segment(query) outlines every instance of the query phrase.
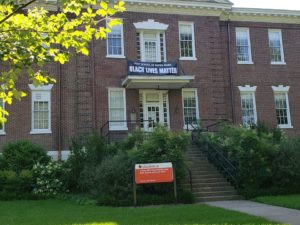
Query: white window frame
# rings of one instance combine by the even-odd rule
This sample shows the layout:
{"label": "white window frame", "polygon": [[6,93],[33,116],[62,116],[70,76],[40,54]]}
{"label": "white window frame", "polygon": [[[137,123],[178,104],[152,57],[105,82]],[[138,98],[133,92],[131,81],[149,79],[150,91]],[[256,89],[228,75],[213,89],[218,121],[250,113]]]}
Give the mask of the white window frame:
{"label": "white window frame", "polygon": [[[242,95],[245,94],[250,94],[252,97],[253,104],[254,116],[254,124],[257,124],[257,115],[256,98],[256,94],[255,96],[256,92],[257,86],[255,86],[251,87],[250,85],[246,85],[244,86],[240,86],[238,87],[240,91],[240,95],[241,103],[242,104]],[[242,110],[242,105],[241,106],[241,112]]]}
{"label": "white window frame", "polygon": [[[53,84],[46,85],[42,86],[37,86],[37,87],[32,84],[29,84],[29,88],[31,89],[31,129],[30,134],[50,134],[52,133],[51,126],[51,90],[53,86]],[[35,129],[34,126],[34,104],[35,100],[33,95],[38,93],[43,94],[43,95],[47,94],[47,98],[49,110],[48,119],[49,127],[46,129]]]}
{"label": "white window frame", "polygon": [[[2,129],[0,129],[0,135],[6,135],[5,128],[5,123],[2,124]],[[3,104],[1,105],[3,109],[4,111],[5,109],[5,102],[4,104],[3,99],[1,99],[0,104]]]}
{"label": "white window frame", "polygon": [[[187,124],[185,124],[184,105],[184,92],[193,91],[195,93],[196,107],[196,119],[199,120],[200,120],[199,106],[198,91],[196,88],[182,88],[182,108],[183,122],[184,124],[183,129],[187,129],[187,127],[190,131],[191,130],[195,128],[189,126],[189,128]],[[197,124],[192,124],[197,126],[199,125]]]}
{"label": "white window frame", "polygon": [[[291,87],[287,86],[280,85],[278,86],[272,86],[272,87],[274,94],[274,104],[275,102],[275,94],[285,94],[286,101],[287,107],[287,114],[288,124],[277,124],[278,128],[284,129],[288,129],[293,128],[291,121],[290,107],[289,103],[289,99],[288,95],[289,89]],[[276,116],[276,124],[277,122],[277,114]],[[275,112],[276,110],[276,104],[275,106]]]}
{"label": "white window frame", "polygon": [[[109,46],[108,41],[109,39],[107,35],[106,44],[106,51],[107,49],[106,53],[107,53],[106,57],[109,58],[125,58],[124,47],[124,34],[123,21],[124,20],[120,19],[122,23],[122,24],[116,26],[120,26],[121,28],[121,49],[122,53],[120,54],[109,54]],[[108,22],[107,21],[106,26],[108,26]],[[112,29],[114,28],[109,28]]]}
{"label": "white window frame", "polygon": [[[194,22],[183,21],[179,21],[178,25],[179,37],[179,52],[180,56],[179,60],[197,60],[196,54],[195,41],[195,33]],[[180,26],[183,25],[191,25],[192,29],[192,46],[193,56],[191,57],[187,57],[181,56],[181,45],[180,30]]]}
{"label": "white window frame", "polygon": [[239,31],[244,32],[248,33],[247,34],[248,47],[249,57],[249,61],[239,61],[237,57],[237,64],[255,64],[253,63],[252,54],[251,42],[250,35],[250,29],[246,27],[236,27],[236,53],[237,55],[237,35]]}
{"label": "white window frame", "polygon": [[[272,61],[271,56],[270,54],[271,65],[286,65],[284,53],[283,41],[282,36],[282,30],[280,29],[268,29],[268,39],[270,42],[270,32],[278,32],[279,34],[280,39],[280,43],[281,61],[276,62]],[[270,44],[269,47],[270,49]]]}
{"label": "white window frame", "polygon": [[124,112],[124,121],[125,121],[122,126],[112,126],[109,122],[109,130],[112,131],[124,131],[128,130],[127,124],[126,119],[127,121],[127,113],[126,96],[126,89],[124,88],[108,88],[108,111],[109,121],[111,121],[110,115],[111,116],[110,110],[111,106],[110,99],[111,95],[111,91],[121,91],[123,92],[123,96]]}
{"label": "white window frame", "polygon": [[167,60],[166,49],[166,45],[165,32],[161,30],[139,30],[137,31],[140,35],[140,46],[141,62],[145,62],[145,52],[144,37],[144,33],[147,32],[151,33],[156,34],[156,62],[162,62],[161,52],[160,45],[160,34],[163,34],[164,48],[164,58],[165,58],[164,62],[168,61]]}

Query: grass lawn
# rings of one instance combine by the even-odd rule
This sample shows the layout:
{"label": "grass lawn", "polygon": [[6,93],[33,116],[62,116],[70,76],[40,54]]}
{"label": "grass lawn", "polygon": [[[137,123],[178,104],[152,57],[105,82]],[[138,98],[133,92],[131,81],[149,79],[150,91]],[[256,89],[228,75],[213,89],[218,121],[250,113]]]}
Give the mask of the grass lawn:
{"label": "grass lawn", "polygon": [[187,225],[210,224],[271,224],[270,221],[236,212],[229,211],[204,205],[189,205],[167,206],[163,206],[136,208],[119,208],[101,207],[90,205],[79,205],[70,201],[47,200],[43,201],[16,201],[0,202],[0,225],[80,225],[155,225]]}
{"label": "grass lawn", "polygon": [[285,196],[275,196],[259,197],[255,199],[255,200],[259,202],[268,204],[273,205],[285,207],[289,208],[296,209],[300,210],[300,195],[287,195]]}

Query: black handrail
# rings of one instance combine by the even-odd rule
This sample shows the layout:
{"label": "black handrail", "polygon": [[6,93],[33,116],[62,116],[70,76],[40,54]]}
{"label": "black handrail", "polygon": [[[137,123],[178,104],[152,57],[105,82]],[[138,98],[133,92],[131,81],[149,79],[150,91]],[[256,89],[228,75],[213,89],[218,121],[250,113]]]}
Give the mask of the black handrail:
{"label": "black handrail", "polygon": [[207,140],[206,145],[205,153],[207,154],[209,161],[213,163],[232,183],[235,186],[237,186],[236,171],[237,170],[235,166],[233,164],[228,158],[228,157],[224,155],[223,151],[219,149],[215,146],[209,142]]}

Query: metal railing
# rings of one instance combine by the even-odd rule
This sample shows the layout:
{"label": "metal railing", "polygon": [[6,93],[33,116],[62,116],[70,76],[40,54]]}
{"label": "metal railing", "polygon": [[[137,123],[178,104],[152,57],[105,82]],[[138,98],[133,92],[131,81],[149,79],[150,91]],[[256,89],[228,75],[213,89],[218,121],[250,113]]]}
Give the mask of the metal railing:
{"label": "metal railing", "polygon": [[221,173],[235,186],[237,186],[236,171],[237,170],[236,168],[224,152],[220,149],[209,142],[206,142],[205,145],[204,152],[207,156],[209,161],[214,164]]}
{"label": "metal railing", "polygon": [[[202,150],[204,154],[206,154],[208,159],[233,185],[237,187],[236,170],[236,168],[225,153],[220,149],[219,148],[208,141],[206,141],[203,146],[199,146],[199,150]],[[203,133],[204,132],[216,132],[219,128],[219,126],[225,123],[230,123],[230,121],[225,119],[217,120],[218,121],[211,123],[213,121],[211,120],[204,121],[208,123],[203,129],[200,125],[196,125],[193,123],[187,124],[186,129],[189,133],[190,131],[192,136],[192,141],[193,143],[198,145],[198,139]],[[192,174],[190,174],[190,179],[192,179]]]}

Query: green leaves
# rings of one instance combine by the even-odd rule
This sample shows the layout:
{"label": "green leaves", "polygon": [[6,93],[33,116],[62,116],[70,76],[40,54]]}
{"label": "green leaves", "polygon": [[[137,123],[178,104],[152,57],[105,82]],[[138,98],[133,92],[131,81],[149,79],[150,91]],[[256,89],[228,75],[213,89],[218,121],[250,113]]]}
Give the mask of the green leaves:
{"label": "green leaves", "polygon": [[[0,81],[3,87],[0,90],[0,98],[6,103],[11,104],[15,98],[19,100],[25,96],[25,92],[17,90],[15,84],[19,77],[24,75],[25,70],[30,81],[35,85],[42,85],[55,82],[55,79],[45,71],[40,70],[49,62],[56,62],[63,64],[69,61],[71,51],[75,50],[76,53],[87,55],[89,54],[88,46],[93,37],[104,39],[111,30],[112,27],[121,23],[120,20],[110,18],[117,13],[125,11],[124,0],[111,5],[104,1],[99,2],[95,0],[60,0],[62,12],[50,13],[43,8],[39,7],[32,8],[25,13],[16,13],[7,20],[0,24],[0,61],[8,63],[10,68],[7,71],[1,72]],[[13,12],[16,6],[9,3],[0,5],[0,21]],[[4,115],[8,115],[4,109],[0,108],[0,123],[5,120]],[[109,21],[108,27],[99,25],[103,21]],[[97,10],[92,9],[97,7]]]}

